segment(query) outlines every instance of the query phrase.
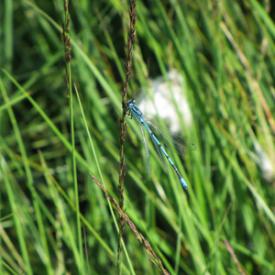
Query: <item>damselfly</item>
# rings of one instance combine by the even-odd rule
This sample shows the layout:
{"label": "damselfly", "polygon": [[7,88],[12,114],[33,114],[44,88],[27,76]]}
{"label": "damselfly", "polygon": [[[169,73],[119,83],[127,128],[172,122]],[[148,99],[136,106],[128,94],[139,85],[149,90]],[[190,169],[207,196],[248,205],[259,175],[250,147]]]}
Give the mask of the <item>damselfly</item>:
{"label": "damselfly", "polygon": [[156,136],[151,129],[149,125],[145,120],[142,113],[136,104],[135,105],[135,100],[131,99],[132,100],[129,100],[127,104],[128,110],[132,117],[134,117],[144,128],[148,133],[152,141],[156,148],[159,148],[159,152],[165,156],[177,175],[180,182],[184,190],[187,190],[188,187],[187,184],[181,175],[174,162],[167,153],[165,149]]}

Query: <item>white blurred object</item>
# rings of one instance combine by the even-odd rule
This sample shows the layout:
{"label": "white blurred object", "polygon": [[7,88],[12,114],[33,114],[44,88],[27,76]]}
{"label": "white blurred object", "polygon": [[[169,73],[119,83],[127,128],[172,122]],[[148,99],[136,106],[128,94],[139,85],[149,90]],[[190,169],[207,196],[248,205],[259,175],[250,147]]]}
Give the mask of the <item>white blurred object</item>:
{"label": "white blurred object", "polygon": [[[192,123],[192,116],[190,108],[187,100],[184,94],[183,78],[176,70],[172,70],[167,73],[167,78],[161,77],[156,78],[150,81],[152,92],[152,96],[149,98],[142,97],[138,105],[140,109],[147,118],[150,119],[157,115],[161,118],[165,119],[169,124],[169,128],[173,135],[180,132],[180,124],[179,113],[182,114],[182,120],[186,127],[190,127]],[[177,104],[178,112],[177,111],[175,104]]]}
{"label": "white blurred object", "polygon": [[268,181],[272,181],[275,177],[275,167],[271,160],[267,154],[263,149],[259,143],[255,142],[254,144],[255,150],[257,157],[256,162],[260,168],[262,172],[264,178]]}

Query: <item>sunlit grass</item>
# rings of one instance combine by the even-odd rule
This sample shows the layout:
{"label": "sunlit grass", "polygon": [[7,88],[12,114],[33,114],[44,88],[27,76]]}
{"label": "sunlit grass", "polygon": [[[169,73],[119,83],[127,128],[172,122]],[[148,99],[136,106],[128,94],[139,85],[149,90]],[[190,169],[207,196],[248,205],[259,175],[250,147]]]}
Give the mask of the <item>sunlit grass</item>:
{"label": "sunlit grass", "polygon": [[[237,1],[154,1],[147,4],[137,1],[137,39],[134,52],[134,69],[130,89],[131,97],[136,98],[142,89],[146,91],[149,79],[161,75],[165,77],[170,68],[176,69],[184,79],[184,91],[192,112],[192,124],[189,128],[182,125],[178,138],[185,149],[181,151],[174,144],[166,124],[156,119],[160,130],[169,140],[169,150],[189,184],[189,194],[187,198],[170,168],[160,160],[149,143],[150,167],[148,175],[141,132],[135,121],[127,118],[128,134],[126,148],[127,170],[125,197],[125,212],[148,241],[169,272],[173,274],[233,274],[238,273],[273,274],[275,248],[274,225],[275,122],[274,115],[274,48],[275,28],[266,6],[254,0],[245,1],[242,5]],[[115,265],[118,236],[117,227],[118,214],[92,179],[96,177],[114,198],[118,199],[120,93],[124,72],[124,55],[128,24],[128,9],[118,1],[72,1],[70,8],[71,20],[70,37],[72,45],[72,60],[70,65],[71,85],[69,91],[65,79],[64,45],[61,38],[64,16],[63,1],[6,1],[1,2],[0,49],[1,53],[0,106],[0,274],[116,274],[117,270]],[[160,272],[130,229],[126,226],[122,260],[122,274],[156,274]],[[273,167],[273,173],[266,176],[262,160],[255,149],[257,143]],[[194,150],[187,145],[194,144]]]}

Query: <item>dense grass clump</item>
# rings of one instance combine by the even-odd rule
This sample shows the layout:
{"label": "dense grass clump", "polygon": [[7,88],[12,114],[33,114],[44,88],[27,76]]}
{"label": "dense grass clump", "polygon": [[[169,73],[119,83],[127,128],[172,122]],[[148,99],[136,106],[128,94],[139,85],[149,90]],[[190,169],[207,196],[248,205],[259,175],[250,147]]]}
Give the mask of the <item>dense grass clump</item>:
{"label": "dense grass clump", "polygon": [[149,142],[150,161],[146,156],[142,134],[136,122],[127,117],[128,136],[125,146],[127,170],[124,194],[125,199],[124,212],[118,207],[119,139],[119,122],[121,115],[121,90],[125,75],[125,50],[127,42],[129,17],[127,1],[69,1],[69,10],[64,11],[63,1],[22,0],[18,1],[3,0],[0,4],[0,213],[0,274],[117,274],[118,221],[124,220],[125,226],[120,263],[122,274],[156,274],[167,271],[172,274],[274,274],[275,258],[274,210],[275,158],[275,101],[274,78],[275,27],[271,16],[274,11],[271,1],[213,1],[169,0],[137,1],[136,40],[133,55],[133,71],[129,89],[129,97],[137,98],[143,89],[145,97],[151,98],[150,79],[161,76],[165,79],[171,69],[176,70],[183,79],[182,90],[192,111],[192,125],[186,126],[181,111],[181,102],[174,102],[181,124],[177,139],[169,133],[169,125],[157,117],[154,122],[158,131],[167,138],[169,151],[189,185],[188,196],[183,192],[175,175],[166,162],[160,159]]}

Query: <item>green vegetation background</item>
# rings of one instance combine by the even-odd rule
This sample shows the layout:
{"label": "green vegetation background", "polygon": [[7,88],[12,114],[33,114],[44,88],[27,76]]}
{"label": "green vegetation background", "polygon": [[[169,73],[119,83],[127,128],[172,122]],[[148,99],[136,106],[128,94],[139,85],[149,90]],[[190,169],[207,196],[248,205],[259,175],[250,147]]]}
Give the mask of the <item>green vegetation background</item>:
{"label": "green vegetation background", "polygon": [[[266,179],[261,168],[264,160],[256,153],[255,146],[260,146],[274,167],[275,160],[274,137],[275,130],[274,49],[275,30],[271,2],[254,0],[234,1],[153,0],[149,1],[137,1],[137,37],[134,53],[134,68],[129,97],[136,97],[141,87],[148,87],[149,79],[159,75],[166,76],[169,67],[177,69],[184,79],[184,88],[192,111],[193,123],[191,128],[181,127],[180,139],[185,149],[181,150],[170,140],[168,147],[189,184],[189,199],[182,191],[175,176],[166,164],[162,165],[154,150],[150,147],[150,172],[146,172],[146,158],[141,132],[132,119],[127,119],[128,135],[126,146],[127,172],[125,192],[125,212],[150,243],[168,271],[173,274],[274,274],[275,256],[274,175]],[[1,0],[0,5],[0,58],[1,66],[0,89],[0,274],[116,274],[117,231],[115,224],[118,219],[117,211],[111,208],[104,195],[90,176],[95,176],[106,188],[111,195],[118,199],[118,193],[120,93],[124,76],[125,47],[129,22],[127,1],[70,1],[70,34],[72,46],[72,58],[69,74],[75,86],[68,92],[65,75],[64,48],[62,40],[62,25],[64,21],[63,1]],[[160,272],[130,229],[126,226],[122,258],[122,274],[156,274]],[[166,125],[160,125],[160,130],[165,136],[170,137]]]}

